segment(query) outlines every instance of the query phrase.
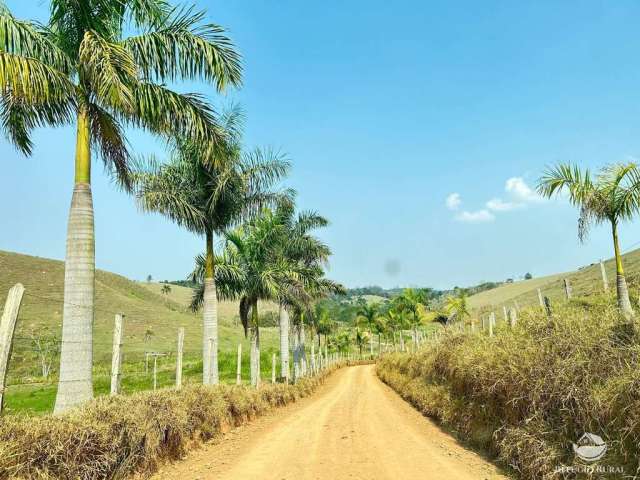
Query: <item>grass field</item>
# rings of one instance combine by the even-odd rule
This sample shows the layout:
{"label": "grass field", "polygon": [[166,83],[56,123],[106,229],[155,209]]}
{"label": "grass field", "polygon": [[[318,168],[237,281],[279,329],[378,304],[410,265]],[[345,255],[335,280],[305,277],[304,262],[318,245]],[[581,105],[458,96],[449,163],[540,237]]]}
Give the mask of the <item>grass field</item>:
{"label": "grass field", "polygon": [[[553,303],[565,299],[563,278],[568,278],[575,296],[590,296],[603,293],[603,286],[599,263],[595,263],[575,271],[563,273],[505,284],[469,297],[469,304],[477,312],[483,312],[496,309],[501,310],[503,305],[511,308],[516,301],[519,306],[538,305],[537,288],[541,289],[543,295],[548,297]],[[624,255],[623,260],[627,281],[630,287],[632,295],[640,286],[640,248]],[[605,267],[607,274],[610,294],[615,295],[615,264],[613,259],[605,260]]]}
{"label": "grass field", "polygon": [[[116,313],[125,314],[124,337],[123,392],[129,392],[152,388],[151,365],[145,370],[144,352],[160,352],[168,354],[158,360],[160,386],[170,385],[174,380],[175,353],[178,328],[185,327],[184,375],[186,383],[200,381],[202,367],[200,358],[202,337],[202,323],[200,314],[194,314],[186,309],[192,292],[188,288],[171,285],[171,291],[168,295],[160,294],[161,284],[135,282],[115,274],[99,270],[96,273],[96,307],[94,329],[94,373],[96,394],[108,392],[114,318]],[[4,300],[10,287],[19,282],[25,286],[25,293],[17,325],[13,350],[9,366],[5,411],[23,411],[46,412],[52,409],[56,387],[57,358],[52,362],[54,369],[49,381],[43,382],[32,336],[39,338],[49,334],[60,340],[62,321],[64,262],[0,251],[0,308],[4,307]],[[248,378],[248,358],[249,346],[242,329],[237,323],[237,304],[233,302],[220,302],[220,356],[221,378],[225,381],[235,380],[237,343],[243,343],[245,378]],[[277,328],[263,328],[261,334],[263,372],[270,372],[271,353],[277,350]],[[275,304],[262,304],[261,312],[276,310]]]}

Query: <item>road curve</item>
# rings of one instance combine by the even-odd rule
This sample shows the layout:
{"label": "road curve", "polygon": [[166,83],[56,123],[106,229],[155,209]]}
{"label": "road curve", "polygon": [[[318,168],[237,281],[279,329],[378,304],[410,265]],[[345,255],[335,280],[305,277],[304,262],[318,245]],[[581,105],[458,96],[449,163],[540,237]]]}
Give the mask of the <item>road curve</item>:
{"label": "road curve", "polygon": [[279,410],[248,425],[227,433],[224,438],[199,449],[182,461],[166,467],[156,474],[155,479],[246,480],[262,479],[287,480],[347,479],[462,480],[503,479],[496,468],[478,455],[464,448],[427,418],[422,416],[377,378],[374,365],[343,368],[333,374],[317,393],[292,405]]}

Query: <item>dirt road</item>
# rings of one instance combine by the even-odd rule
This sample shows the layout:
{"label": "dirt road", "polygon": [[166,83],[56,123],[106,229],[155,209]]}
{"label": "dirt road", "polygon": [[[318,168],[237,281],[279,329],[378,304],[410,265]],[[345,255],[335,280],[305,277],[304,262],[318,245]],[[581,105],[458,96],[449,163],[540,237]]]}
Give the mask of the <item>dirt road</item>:
{"label": "dirt road", "polygon": [[155,479],[244,480],[267,479],[282,480],[341,479],[466,480],[502,479],[496,468],[471,451],[466,450],[429,420],[423,417],[376,377],[374,366],[362,366],[342,369],[331,376],[325,385],[311,397],[279,410],[244,427],[231,431],[222,439],[196,451],[183,461],[166,467],[156,475]]}

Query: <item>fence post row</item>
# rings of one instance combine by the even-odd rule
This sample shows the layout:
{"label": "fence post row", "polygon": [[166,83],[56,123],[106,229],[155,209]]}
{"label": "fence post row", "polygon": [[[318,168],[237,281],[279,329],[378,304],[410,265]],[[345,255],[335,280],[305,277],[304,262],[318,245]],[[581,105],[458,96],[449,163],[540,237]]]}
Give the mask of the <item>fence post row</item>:
{"label": "fence post row", "polygon": [[4,404],[4,395],[6,383],[7,367],[11,351],[15,328],[24,292],[24,286],[19,283],[10,288],[0,322],[0,412]]}
{"label": "fence post row", "polygon": [[176,389],[181,389],[182,385],[182,375],[183,357],[184,337],[185,331],[184,327],[180,327],[178,331],[177,349],[176,370]]}
{"label": "fence post row", "polygon": [[118,395],[120,392],[122,356],[123,336],[123,330],[124,314],[115,314],[115,320],[113,338],[111,375],[111,380],[110,395]]}

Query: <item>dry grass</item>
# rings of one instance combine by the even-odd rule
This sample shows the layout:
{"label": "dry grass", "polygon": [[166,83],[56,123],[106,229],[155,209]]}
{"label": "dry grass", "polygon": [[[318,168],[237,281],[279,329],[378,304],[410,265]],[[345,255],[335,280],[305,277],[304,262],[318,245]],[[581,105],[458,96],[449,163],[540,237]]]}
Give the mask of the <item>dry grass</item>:
{"label": "dry grass", "polygon": [[325,370],[320,376],[302,379],[295,385],[265,384],[258,389],[232,386],[206,387],[202,386],[190,386],[180,390],[166,390],[140,393],[130,396],[102,397],[66,415],[41,417],[13,416],[0,418],[0,479],[90,479],[123,478],[134,473],[145,475],[154,471],[162,462],[179,459],[189,449],[201,442],[209,440],[228,428],[240,425],[273,408],[285,405],[309,394],[322,383],[331,370]]}
{"label": "dry grass", "polygon": [[[594,264],[585,266],[576,271],[556,274],[525,281],[520,281],[498,287],[469,297],[469,305],[477,311],[492,309],[502,310],[502,304],[510,307],[514,305],[514,300],[521,306],[529,306],[538,305],[537,287],[541,289],[543,295],[547,296],[554,302],[564,299],[564,293],[563,278],[569,278],[575,296],[585,296],[600,295],[603,290],[599,263],[594,259]],[[628,282],[632,285],[640,286],[640,249],[622,255]],[[615,264],[613,259],[607,259],[605,265],[611,291],[615,289]]]}
{"label": "dry grass", "polygon": [[608,298],[592,297],[557,307],[553,318],[547,319],[538,308],[523,312],[516,328],[510,329],[505,325],[500,326],[495,337],[466,333],[448,333],[440,340],[413,356],[396,354],[385,357],[378,365],[378,375],[426,415],[436,418],[464,439],[490,452],[504,465],[509,465],[525,479],[557,479],[566,477],[554,470],[561,465],[574,465],[575,460],[571,446],[584,432],[596,433],[608,442],[609,449],[602,462],[608,465],[622,465],[630,478],[638,474],[640,451],[640,341],[637,326],[623,321]]}

